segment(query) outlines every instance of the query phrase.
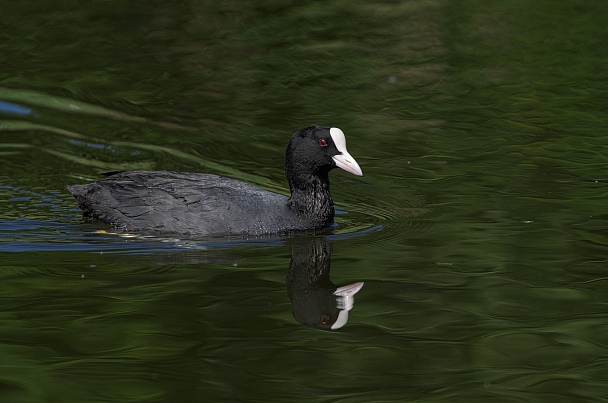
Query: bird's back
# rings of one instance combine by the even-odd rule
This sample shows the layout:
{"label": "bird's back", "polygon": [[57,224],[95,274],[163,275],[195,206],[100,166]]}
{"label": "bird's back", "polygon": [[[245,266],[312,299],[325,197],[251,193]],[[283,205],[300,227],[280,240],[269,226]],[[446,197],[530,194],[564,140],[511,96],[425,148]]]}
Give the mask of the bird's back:
{"label": "bird's back", "polygon": [[288,197],[261,189],[238,180],[209,174],[186,173],[163,171],[129,171],[115,174],[107,178],[90,184],[68,186],[68,190],[74,195],[86,215],[109,224],[122,231],[145,233],[208,235],[261,235],[302,229],[298,217],[291,212],[287,206]]}

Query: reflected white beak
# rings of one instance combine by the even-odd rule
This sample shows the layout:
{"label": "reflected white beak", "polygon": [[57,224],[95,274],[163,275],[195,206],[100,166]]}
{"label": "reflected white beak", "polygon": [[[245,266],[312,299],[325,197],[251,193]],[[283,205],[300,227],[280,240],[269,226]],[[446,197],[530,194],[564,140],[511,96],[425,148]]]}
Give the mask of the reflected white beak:
{"label": "reflected white beak", "polygon": [[344,326],[348,321],[348,312],[353,308],[354,304],[354,295],[363,287],[364,283],[362,282],[355,283],[337,288],[333,294],[337,296],[336,300],[337,306],[341,310],[335,323],[331,327],[332,330],[338,329]]}
{"label": "reflected white beak", "polygon": [[332,331],[340,328],[344,326],[348,321],[348,310],[344,310],[340,311],[337,319],[331,327]]}
{"label": "reflected white beak", "polygon": [[347,311],[352,309],[354,304],[354,296],[363,286],[365,282],[359,282],[340,287],[333,293],[336,297],[336,305],[338,309],[347,310]]}

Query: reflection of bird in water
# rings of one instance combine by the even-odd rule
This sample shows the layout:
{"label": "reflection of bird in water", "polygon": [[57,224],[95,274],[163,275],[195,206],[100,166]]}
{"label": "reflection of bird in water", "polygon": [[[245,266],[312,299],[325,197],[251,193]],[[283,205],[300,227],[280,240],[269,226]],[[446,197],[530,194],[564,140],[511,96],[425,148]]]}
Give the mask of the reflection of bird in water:
{"label": "reflection of bird in water", "polygon": [[294,318],[300,323],[324,329],[339,329],[348,322],[348,313],[353,307],[355,294],[363,287],[364,283],[360,282],[340,287],[336,286],[329,278],[331,251],[329,243],[323,238],[300,238],[291,240],[292,257],[286,280],[287,291],[292,302]]}

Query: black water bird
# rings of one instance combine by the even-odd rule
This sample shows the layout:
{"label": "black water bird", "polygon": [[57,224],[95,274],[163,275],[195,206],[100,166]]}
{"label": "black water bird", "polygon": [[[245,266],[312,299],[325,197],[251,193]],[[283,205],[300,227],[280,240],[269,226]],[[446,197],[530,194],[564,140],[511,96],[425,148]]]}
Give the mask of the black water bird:
{"label": "black water bird", "polygon": [[238,180],[210,174],[174,172],[170,171],[130,171],[120,172],[90,184],[67,186],[68,191],[74,195],[85,216],[110,224],[119,231],[148,234],[183,234],[201,236],[219,236],[230,235],[253,236],[289,233],[319,229],[333,222],[334,208],[329,189],[329,171],[337,167],[359,176],[363,174],[357,162],[347,151],[344,133],[336,127],[313,126],[298,131],[291,137],[285,155],[285,171],[291,193],[290,197],[267,191]]}

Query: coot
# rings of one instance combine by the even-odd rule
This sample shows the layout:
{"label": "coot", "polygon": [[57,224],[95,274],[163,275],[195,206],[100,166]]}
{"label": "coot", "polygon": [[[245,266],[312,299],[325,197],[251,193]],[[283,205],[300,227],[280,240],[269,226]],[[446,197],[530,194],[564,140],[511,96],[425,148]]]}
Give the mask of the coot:
{"label": "coot", "polygon": [[285,158],[285,170],[291,193],[289,197],[264,190],[238,180],[209,174],[162,171],[130,171],[115,173],[105,179],[89,184],[67,186],[68,191],[74,195],[85,216],[110,224],[120,231],[147,234],[184,234],[200,236],[214,236],[235,235],[254,236],[287,233],[319,229],[333,222],[334,208],[329,189],[329,171],[337,167],[359,176],[363,174],[357,162],[347,151],[344,133],[336,127],[312,126],[298,131],[292,136],[287,148]]}

